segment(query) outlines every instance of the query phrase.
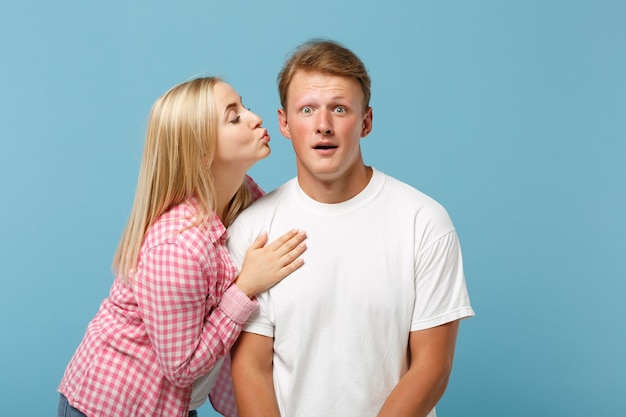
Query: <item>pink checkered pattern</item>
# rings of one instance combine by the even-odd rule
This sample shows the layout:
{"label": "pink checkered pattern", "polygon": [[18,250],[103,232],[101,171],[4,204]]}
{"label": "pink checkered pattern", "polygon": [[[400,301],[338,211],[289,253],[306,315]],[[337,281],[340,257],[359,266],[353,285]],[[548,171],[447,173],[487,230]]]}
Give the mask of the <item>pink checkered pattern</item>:
{"label": "pink checkered pattern", "polygon": [[[109,297],[104,300],[68,366],[58,389],[72,405],[91,417],[150,416],[185,417],[188,413],[193,381],[208,372],[219,358],[227,355],[210,398],[215,409],[227,417],[237,416],[230,374],[230,358],[228,353],[249,315],[257,308],[257,304],[232,285],[237,272],[227,252],[226,245],[227,231],[216,217],[208,227],[192,226],[195,209],[192,201],[173,208],[162,216],[147,233],[141,253],[133,287],[124,285],[119,278],[114,281]],[[264,193],[248,176],[247,180],[255,199]]]}
{"label": "pink checkered pattern", "polygon": [[224,361],[214,387],[209,395],[209,398],[214,409],[220,412],[222,415],[235,417],[238,416],[236,405],[235,403],[234,390],[231,374],[231,359],[229,354],[224,359]]}
{"label": "pink checkered pattern", "polygon": [[249,176],[246,176],[245,181],[249,188],[251,192],[253,202],[254,201],[255,201],[261,197],[265,194],[264,190]]}

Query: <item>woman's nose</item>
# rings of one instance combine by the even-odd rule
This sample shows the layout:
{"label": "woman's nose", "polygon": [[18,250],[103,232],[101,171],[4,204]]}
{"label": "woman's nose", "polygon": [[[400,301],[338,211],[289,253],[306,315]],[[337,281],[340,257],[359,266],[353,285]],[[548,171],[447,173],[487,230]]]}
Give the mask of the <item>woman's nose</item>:
{"label": "woman's nose", "polygon": [[263,122],[262,118],[255,113],[249,110],[249,111],[251,118],[251,123],[253,128],[259,127],[261,126]]}

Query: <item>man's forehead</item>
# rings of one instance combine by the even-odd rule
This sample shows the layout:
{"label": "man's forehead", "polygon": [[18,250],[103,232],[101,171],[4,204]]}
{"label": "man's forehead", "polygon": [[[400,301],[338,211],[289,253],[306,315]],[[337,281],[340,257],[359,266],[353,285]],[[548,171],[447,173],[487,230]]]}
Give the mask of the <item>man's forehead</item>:
{"label": "man's forehead", "polygon": [[288,98],[294,94],[298,96],[302,95],[311,94],[322,93],[349,98],[356,96],[362,99],[363,93],[357,80],[353,78],[334,74],[317,71],[309,71],[299,70],[294,75],[289,86],[288,90],[291,94],[288,93]]}

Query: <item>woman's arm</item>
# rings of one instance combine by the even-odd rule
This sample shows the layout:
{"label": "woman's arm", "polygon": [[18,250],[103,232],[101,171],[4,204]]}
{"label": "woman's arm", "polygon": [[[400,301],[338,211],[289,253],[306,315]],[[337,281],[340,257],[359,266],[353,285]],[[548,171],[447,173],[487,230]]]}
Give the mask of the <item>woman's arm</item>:
{"label": "woman's arm", "polygon": [[[194,380],[205,374],[215,365],[216,361],[227,353],[235,342],[247,318],[257,307],[256,301],[251,300],[256,294],[270,287],[301,266],[303,262],[299,257],[305,249],[303,232],[291,231],[265,247],[267,236],[257,239],[246,255],[241,273],[234,284],[221,295],[219,304],[212,308],[206,305],[211,289],[209,284],[216,280],[204,277],[199,261],[184,248],[175,243],[162,244],[149,249],[143,256],[135,280],[134,290],[146,331],[156,352],[159,363],[166,378],[175,386],[186,387],[192,384]],[[216,260],[208,263],[213,266],[219,264]]]}
{"label": "woman's arm", "polygon": [[194,380],[208,372],[215,364],[218,359],[226,354],[235,341],[248,315],[256,308],[256,304],[239,291],[234,290],[225,292],[220,303],[213,309],[205,320],[207,309],[206,302],[209,291],[209,280],[204,277],[198,260],[178,244],[170,243],[150,248],[142,257],[138,273],[135,277],[134,290],[146,331],[155,350],[159,364],[166,378],[175,386],[186,387],[192,384]]}

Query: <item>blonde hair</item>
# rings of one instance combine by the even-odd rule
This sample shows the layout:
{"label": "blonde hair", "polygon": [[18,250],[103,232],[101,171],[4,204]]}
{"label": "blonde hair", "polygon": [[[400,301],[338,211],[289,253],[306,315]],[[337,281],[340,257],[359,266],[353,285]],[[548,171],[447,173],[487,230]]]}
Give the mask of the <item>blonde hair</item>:
{"label": "blonde hair", "polygon": [[[206,224],[212,219],[216,203],[215,199],[216,193],[211,168],[216,150],[217,136],[217,113],[213,90],[215,85],[222,81],[217,77],[205,77],[194,79],[178,85],[169,90],[154,103],[149,116],[143,154],[133,206],[113,260],[113,271],[127,283],[132,282],[141,249],[146,233],[162,214],[191,198],[196,198],[198,211],[194,220],[194,225]],[[228,205],[224,221],[225,226],[251,202],[250,192],[245,181]]]}

